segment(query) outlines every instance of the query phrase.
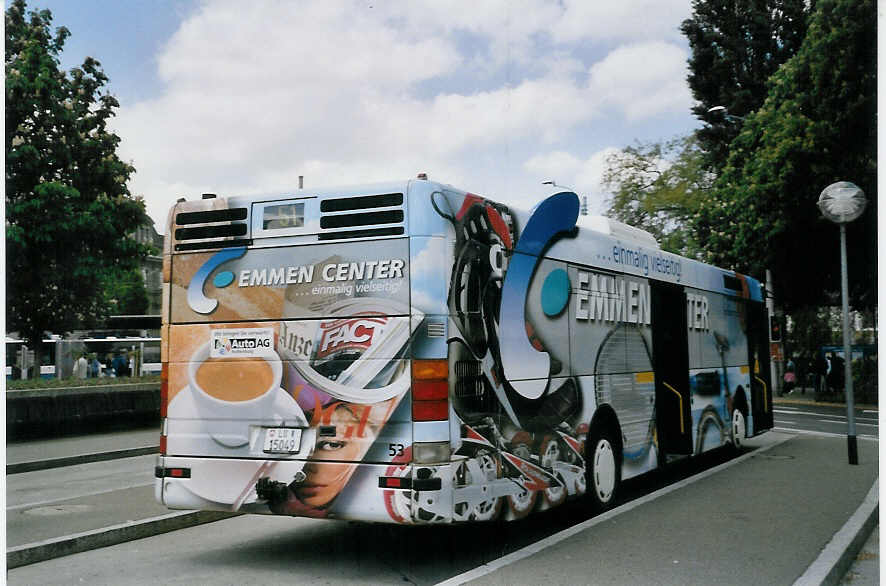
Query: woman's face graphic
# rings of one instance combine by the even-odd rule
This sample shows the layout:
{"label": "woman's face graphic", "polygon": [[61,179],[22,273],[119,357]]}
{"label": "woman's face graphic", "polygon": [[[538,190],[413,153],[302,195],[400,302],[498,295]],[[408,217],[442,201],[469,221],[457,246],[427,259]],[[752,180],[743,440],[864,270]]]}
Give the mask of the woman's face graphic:
{"label": "woman's face graphic", "polygon": [[[359,420],[348,407],[339,406],[332,415],[330,423],[336,427],[336,437],[318,438],[315,450],[312,455],[314,462],[307,464],[304,469],[306,480],[297,487],[296,494],[301,501],[310,506],[317,507],[325,506],[339,494],[355,471],[358,461],[362,459],[373,440],[374,433],[366,425],[367,437],[357,438],[354,433]],[[316,463],[319,461],[329,461],[329,463]]]}

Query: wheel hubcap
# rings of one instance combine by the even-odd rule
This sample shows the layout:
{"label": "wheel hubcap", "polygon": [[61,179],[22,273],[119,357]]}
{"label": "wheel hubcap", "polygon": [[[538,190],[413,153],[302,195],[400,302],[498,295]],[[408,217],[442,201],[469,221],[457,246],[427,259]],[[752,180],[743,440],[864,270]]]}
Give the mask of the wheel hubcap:
{"label": "wheel hubcap", "polygon": [[593,464],[593,479],[595,492],[600,501],[606,503],[612,497],[615,485],[616,473],[616,468],[614,452],[609,441],[605,439],[601,439],[597,444],[595,450]]}
{"label": "wheel hubcap", "polygon": [[745,434],[745,421],[743,413],[737,409],[733,411],[732,420],[732,439],[734,447],[740,447],[743,442]]}

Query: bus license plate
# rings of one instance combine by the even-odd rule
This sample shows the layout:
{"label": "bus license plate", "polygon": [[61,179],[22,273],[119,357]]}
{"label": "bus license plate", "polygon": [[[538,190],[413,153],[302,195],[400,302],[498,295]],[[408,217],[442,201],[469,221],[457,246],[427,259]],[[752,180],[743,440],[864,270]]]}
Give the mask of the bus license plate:
{"label": "bus license plate", "polygon": [[300,443],[302,430],[298,428],[266,428],[263,449],[264,453],[285,454],[290,454],[297,453],[300,449]]}

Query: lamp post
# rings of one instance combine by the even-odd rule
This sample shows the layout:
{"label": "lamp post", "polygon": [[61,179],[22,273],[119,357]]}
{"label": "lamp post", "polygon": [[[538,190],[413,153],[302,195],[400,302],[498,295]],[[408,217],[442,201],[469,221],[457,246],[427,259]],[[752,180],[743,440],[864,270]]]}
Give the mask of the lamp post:
{"label": "lamp post", "polygon": [[827,219],[838,224],[840,228],[841,262],[841,281],[843,324],[844,370],[848,425],[847,438],[849,465],[858,465],[857,445],[854,412],[854,401],[851,371],[851,344],[849,328],[848,299],[848,281],[846,239],[846,224],[855,220],[863,213],[867,202],[861,189],[853,183],[842,181],[831,184],[821,192],[817,205]]}
{"label": "lamp post", "polygon": [[731,121],[744,121],[745,117],[730,114],[725,106],[720,105],[711,107],[706,111],[709,113],[722,113],[724,119]]}

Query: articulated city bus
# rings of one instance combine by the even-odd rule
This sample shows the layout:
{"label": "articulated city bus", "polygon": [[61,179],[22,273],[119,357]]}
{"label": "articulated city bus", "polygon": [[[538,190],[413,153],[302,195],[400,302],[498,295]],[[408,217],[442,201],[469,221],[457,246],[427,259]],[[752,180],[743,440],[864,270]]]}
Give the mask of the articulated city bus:
{"label": "articulated city bus", "polygon": [[423,179],[266,197],[236,197],[181,201],[170,210],[164,254],[162,450],[156,468],[155,498],[169,507],[400,523],[432,523],[521,518],[581,496],[599,511],[612,505],[621,482],[686,457],[741,442],[773,426],[766,321],[761,285],[755,279],[662,251],[649,233],[600,217],[579,217],[579,198],[572,192],[556,192],[527,213],[445,185]]}

